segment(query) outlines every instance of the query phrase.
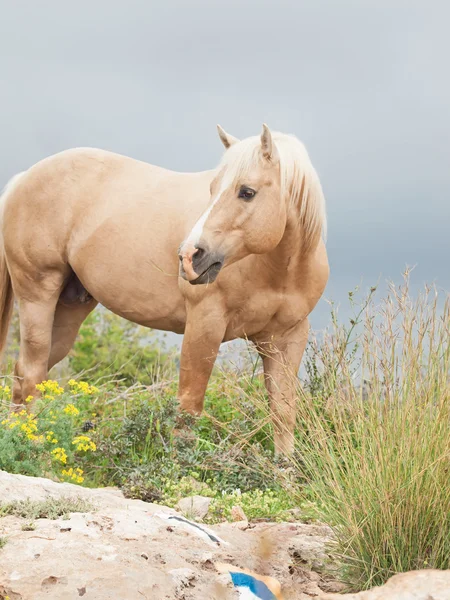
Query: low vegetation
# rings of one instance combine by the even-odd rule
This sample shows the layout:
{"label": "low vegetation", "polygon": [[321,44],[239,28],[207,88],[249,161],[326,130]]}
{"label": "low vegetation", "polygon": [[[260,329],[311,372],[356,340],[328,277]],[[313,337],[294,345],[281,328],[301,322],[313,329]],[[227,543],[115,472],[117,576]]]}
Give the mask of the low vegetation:
{"label": "low vegetation", "polygon": [[60,498],[49,498],[45,500],[39,501],[24,500],[7,503],[0,503],[0,517],[11,515],[17,516],[28,520],[21,529],[28,530],[34,530],[34,520],[43,518],[48,519],[57,519],[61,517],[65,517],[72,513],[79,512],[83,513],[91,511],[95,508],[90,501],[77,497],[62,497]]}
{"label": "low vegetation", "polygon": [[[136,383],[130,387],[116,376],[101,384],[103,366],[91,375],[97,385],[71,378],[65,383],[49,380],[40,384],[41,397],[31,411],[8,415],[6,408],[10,401],[11,386],[7,384],[0,388],[3,413],[0,423],[0,469],[32,476],[40,476],[91,487],[117,485],[122,488],[126,496],[173,506],[183,497],[196,494],[212,497],[211,510],[206,520],[211,523],[226,519],[234,505],[241,505],[248,518],[284,519],[290,516],[288,511],[296,507],[296,501],[286,494],[273,475],[272,437],[266,411],[257,412],[250,398],[255,395],[264,396],[261,378],[237,373],[217,374],[208,390],[205,415],[199,419],[178,415],[176,398],[176,375],[173,365],[160,362],[154,372],[159,374],[150,386]],[[258,455],[258,464],[255,468],[255,451]],[[264,470],[259,467],[266,462]]]}
{"label": "low vegetation", "polygon": [[[374,289],[360,304],[356,291],[348,295],[355,313],[348,325],[340,323],[334,306],[329,330],[309,344],[298,399],[298,423],[295,454],[289,459],[274,460],[271,423],[259,364],[253,354],[230,368],[217,368],[208,389],[203,417],[196,419],[178,414],[176,399],[176,360],[167,351],[161,352],[146,332],[105,313],[92,316],[84,325],[69,364],[69,371],[83,373],[59,381],[49,380],[41,385],[42,396],[30,413],[7,415],[11,383],[6,377],[0,392],[0,469],[88,486],[119,485],[127,496],[173,506],[182,498],[196,493],[212,499],[206,521],[212,523],[231,518],[233,506],[240,506],[248,519],[316,519],[332,526],[336,537],[329,554],[339,565],[341,579],[359,589],[382,583],[395,572],[419,568],[450,568],[450,449],[449,445],[450,401],[450,308],[447,296],[442,298],[432,288],[413,300],[406,283],[398,289],[392,285],[386,297],[378,302]],[[42,512],[16,508],[30,524]]]}

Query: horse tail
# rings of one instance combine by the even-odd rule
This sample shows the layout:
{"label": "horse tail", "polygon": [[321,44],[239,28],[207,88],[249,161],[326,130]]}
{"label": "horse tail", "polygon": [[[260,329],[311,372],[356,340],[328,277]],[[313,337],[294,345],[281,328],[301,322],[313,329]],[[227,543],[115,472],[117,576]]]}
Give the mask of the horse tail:
{"label": "horse tail", "polygon": [[0,359],[6,343],[9,326],[11,320],[14,302],[14,297],[11,279],[6,259],[3,236],[3,209],[6,198],[12,191],[19,179],[22,177],[23,173],[19,173],[9,181],[0,197]]}
{"label": "horse tail", "polygon": [[6,341],[13,309],[14,299],[11,280],[6,261],[3,242],[0,249],[0,357],[2,356]]}

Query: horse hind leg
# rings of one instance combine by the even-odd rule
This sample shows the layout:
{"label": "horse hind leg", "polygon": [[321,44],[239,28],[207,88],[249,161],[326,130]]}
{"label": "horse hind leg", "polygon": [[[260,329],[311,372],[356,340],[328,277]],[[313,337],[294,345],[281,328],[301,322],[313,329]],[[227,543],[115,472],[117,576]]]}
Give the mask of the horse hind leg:
{"label": "horse hind leg", "polygon": [[26,405],[26,399],[37,395],[36,385],[47,378],[49,360],[52,342],[52,332],[56,305],[58,301],[64,280],[64,274],[57,272],[52,272],[33,282],[32,290],[23,288],[20,284],[16,286],[19,309],[20,329],[20,343],[19,358],[15,368],[16,379],[13,390],[13,410],[19,410]]}
{"label": "horse hind leg", "polygon": [[95,307],[97,303],[84,288],[74,273],[56,273],[46,277],[38,283],[32,293],[23,291],[18,293],[20,328],[20,345],[19,358],[15,367],[15,382],[13,390],[13,409],[17,411],[30,406],[25,402],[28,397],[37,397],[36,384],[47,379],[49,370],[66,356],[70,350],[80,327],[85,318]]}
{"label": "horse hind leg", "polygon": [[92,310],[96,307],[97,303],[83,288],[82,300],[77,301],[73,301],[73,289],[70,292],[71,304],[64,303],[68,300],[67,285],[66,285],[55,310],[52,333],[51,349],[48,364],[48,371],[67,356],[73,345],[81,325]]}

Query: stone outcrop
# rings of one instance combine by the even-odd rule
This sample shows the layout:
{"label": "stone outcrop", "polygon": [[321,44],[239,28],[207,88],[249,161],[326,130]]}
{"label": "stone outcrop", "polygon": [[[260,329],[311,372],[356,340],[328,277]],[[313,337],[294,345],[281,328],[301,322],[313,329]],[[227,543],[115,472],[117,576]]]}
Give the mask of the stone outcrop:
{"label": "stone outcrop", "polygon": [[[352,595],[329,593],[341,591],[342,587],[327,575],[326,544],[332,533],[326,526],[293,523],[247,523],[245,528],[241,526],[242,521],[221,524],[210,528],[190,523],[180,512],[161,506],[125,498],[119,490],[110,488],[90,489],[46,479],[14,475],[0,471],[0,504],[21,500],[42,501],[52,498],[81,498],[88,502],[83,513],[78,512],[53,520],[46,518],[34,519],[31,529],[28,519],[10,514],[0,518],[0,538],[7,541],[0,550],[0,599],[19,600],[150,600],[237,599],[238,595],[223,564],[229,565],[277,580],[281,585],[284,600],[336,599],[359,600],[450,600],[450,571],[424,571],[394,576],[384,587]],[[195,502],[188,499],[188,510]]]}

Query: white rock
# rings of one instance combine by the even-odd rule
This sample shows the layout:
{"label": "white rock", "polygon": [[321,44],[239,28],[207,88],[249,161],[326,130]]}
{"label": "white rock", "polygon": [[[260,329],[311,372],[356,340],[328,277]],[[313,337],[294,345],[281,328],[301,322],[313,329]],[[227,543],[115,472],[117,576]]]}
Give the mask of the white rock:
{"label": "white rock", "polygon": [[367,591],[350,594],[327,594],[320,596],[320,600],[450,600],[450,570],[443,571],[430,569],[430,570],[413,571],[405,573],[398,574],[390,578],[385,585],[377,587]]}
{"label": "white rock", "polygon": [[231,517],[233,522],[248,522],[248,519],[243,510],[241,506],[237,505],[233,505],[231,511]]}
{"label": "white rock", "polygon": [[211,498],[198,495],[187,497],[180,500],[177,505],[177,509],[187,518],[192,518],[202,520],[207,515],[212,500]]}
{"label": "white rock", "polygon": [[170,575],[174,583],[175,587],[175,598],[180,600],[184,600],[186,597],[184,593],[184,590],[194,585],[194,583],[197,578],[196,573],[192,570],[188,568],[180,568],[169,571],[169,575]]}
{"label": "white rock", "polygon": [[[324,526],[284,523],[255,524],[245,532],[229,522],[211,527],[214,534],[229,545],[211,545],[202,537],[157,516],[162,510],[161,506],[124,498],[120,491],[113,489],[90,489],[66,483],[62,484],[45,479],[10,474],[0,471],[0,502],[30,499],[41,500],[50,497],[83,497],[92,503],[92,509],[85,514],[73,513],[68,520],[37,519],[35,531],[22,531],[24,519],[11,515],[0,518],[0,535],[8,540],[0,552],[0,595],[21,600],[59,600],[83,596],[97,600],[146,598],[156,600],[161,598],[176,599],[219,598],[218,584],[231,585],[229,575],[221,577],[214,567],[216,563],[225,561],[241,568],[259,571],[260,565],[255,552],[260,546],[262,536],[269,536],[272,552],[264,563],[264,573],[278,578],[287,599],[306,597],[307,592],[318,593],[317,587],[307,583],[314,581],[321,587],[321,581],[303,564],[297,575],[292,576],[288,568],[294,556],[313,565],[322,563],[326,557],[325,543],[330,540],[330,531]],[[339,600],[450,600],[450,571],[427,571],[396,575],[383,587],[359,594],[347,595],[331,594],[314,597]],[[176,515],[175,510],[164,507],[164,513]],[[233,591],[228,587],[229,597],[233,598]],[[71,530],[61,533],[62,528]]]}

